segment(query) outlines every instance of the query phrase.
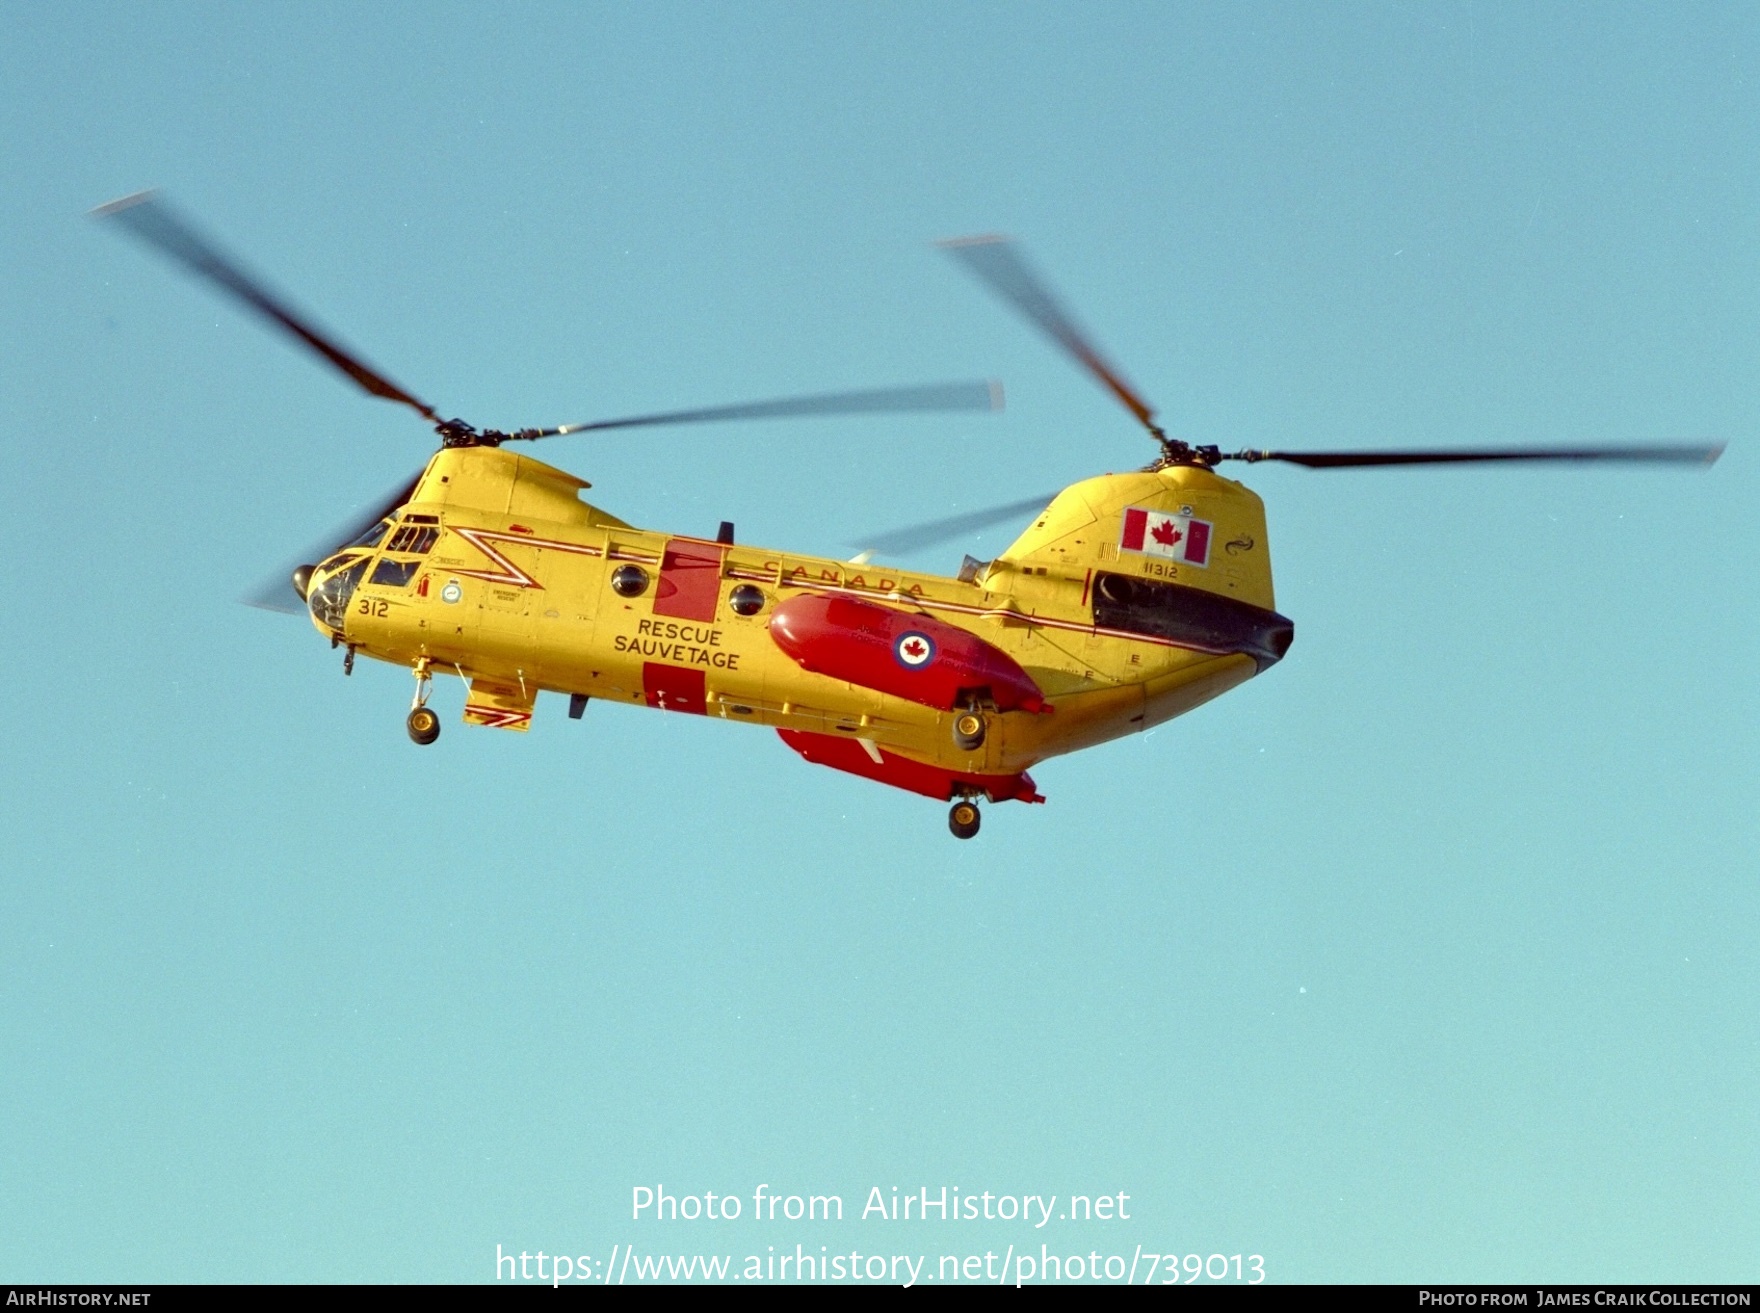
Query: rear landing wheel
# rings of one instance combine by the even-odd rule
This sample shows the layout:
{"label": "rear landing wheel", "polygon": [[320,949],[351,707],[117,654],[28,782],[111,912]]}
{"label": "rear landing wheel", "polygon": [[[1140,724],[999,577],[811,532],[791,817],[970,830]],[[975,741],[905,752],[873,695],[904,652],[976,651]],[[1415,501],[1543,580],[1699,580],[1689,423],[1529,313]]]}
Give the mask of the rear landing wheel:
{"label": "rear landing wheel", "polygon": [[974,751],[984,743],[986,727],[984,717],[978,711],[966,710],[958,713],[953,721],[952,734],[956,746],[963,751]]}
{"label": "rear landing wheel", "polygon": [[954,804],[949,813],[949,828],[956,837],[963,840],[974,837],[979,831],[982,816],[977,806],[968,800],[962,800]]}
{"label": "rear landing wheel", "polygon": [[407,719],[407,727],[410,738],[419,745],[428,745],[436,741],[440,733],[440,721],[437,713],[422,705],[411,711]]}

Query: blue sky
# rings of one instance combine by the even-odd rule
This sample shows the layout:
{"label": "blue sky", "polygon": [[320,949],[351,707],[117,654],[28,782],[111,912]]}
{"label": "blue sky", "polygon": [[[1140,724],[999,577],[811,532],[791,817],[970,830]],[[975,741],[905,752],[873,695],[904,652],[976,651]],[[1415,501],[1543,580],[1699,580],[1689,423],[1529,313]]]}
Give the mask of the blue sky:
{"label": "blue sky", "polygon": [[[1132,1195],[1132,1220],[1062,1228],[1072,1249],[1263,1253],[1272,1280],[1753,1280],[1760,1106],[1755,548],[1759,17],[1751,6],[1175,5],[43,6],[5,8],[0,371],[13,550],[0,566],[10,698],[0,781],[0,1278],[20,1280],[493,1280],[495,1245],[578,1254],[848,1246],[939,1254],[1043,1240],[1018,1227],[637,1223],[631,1189],[867,1193],[869,1186]],[[1295,646],[1282,666],[1182,721],[1036,770],[1046,807],[991,807],[980,840],[956,845],[936,804],[804,765],[767,733],[595,704],[578,724],[545,702],[529,737],[466,730],[444,682],[440,744],[418,751],[403,735],[409,675],[365,662],[350,681],[310,627],[234,604],[265,572],[415,470],[432,440],[83,212],[155,185],[374,362],[447,413],[506,428],[800,392],[998,375],[1009,388],[1003,415],[752,424],[559,441],[547,454],[633,523],[837,554],[869,531],[1023,497],[1152,455],[1127,415],[931,247],[937,237],[1010,232],[1181,437],[1231,446],[1335,447],[1724,439],[1714,469],[1322,472],[1254,467]],[[930,570],[1007,546],[1009,526],[910,560]]]}

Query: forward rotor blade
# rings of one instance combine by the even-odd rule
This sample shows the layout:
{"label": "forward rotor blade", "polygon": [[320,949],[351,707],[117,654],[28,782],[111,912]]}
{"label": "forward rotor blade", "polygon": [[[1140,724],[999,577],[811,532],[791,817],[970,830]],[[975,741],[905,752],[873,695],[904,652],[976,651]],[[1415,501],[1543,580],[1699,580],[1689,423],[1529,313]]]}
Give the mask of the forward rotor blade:
{"label": "forward rotor blade", "polygon": [[583,432],[650,426],[753,419],[885,413],[964,411],[997,411],[1003,408],[1003,389],[998,380],[854,391],[678,411],[568,425],[539,430],[523,430],[509,436],[516,439],[537,439]]}
{"label": "forward rotor blade", "polygon": [[425,473],[425,466],[409,483],[390,495],[375,508],[358,516],[314,544],[304,553],[288,563],[278,575],[264,580],[257,588],[239,600],[249,606],[289,614],[305,614],[307,607],[292,585],[293,571],[301,565],[316,565],[362,536],[410,500]]}
{"label": "forward rotor blade", "polygon": [[1252,462],[1275,460],[1313,468],[1356,468],[1360,467],[1489,462],[1573,462],[1713,464],[1723,452],[1724,444],[1621,447],[1497,449],[1457,449],[1396,451],[1311,452],[1305,453],[1244,450],[1222,458]]}
{"label": "forward rotor blade", "polygon": [[943,241],[937,244],[1050,336],[1090,372],[1158,439],[1161,435],[1152,408],[1097,351],[1040,279],[1029,269],[1011,241],[1000,236],[989,235]]}
{"label": "forward rotor blade", "polygon": [[974,533],[995,524],[1027,515],[1045,508],[1056,494],[1053,493],[890,531],[869,537],[863,545],[863,552],[898,556]]}
{"label": "forward rotor blade", "polygon": [[154,192],[146,191],[99,206],[90,213],[96,218],[114,218],[135,235],[196,274],[223,289],[323,357],[370,394],[408,406],[433,423],[440,419],[431,407],[399,387],[293,313],[284,303],[201,236]]}

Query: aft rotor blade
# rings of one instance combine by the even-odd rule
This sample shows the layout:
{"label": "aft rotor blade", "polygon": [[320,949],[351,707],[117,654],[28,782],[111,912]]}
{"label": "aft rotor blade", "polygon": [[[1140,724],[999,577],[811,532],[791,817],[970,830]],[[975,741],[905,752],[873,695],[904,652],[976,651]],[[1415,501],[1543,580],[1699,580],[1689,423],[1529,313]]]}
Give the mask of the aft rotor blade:
{"label": "aft rotor blade", "polygon": [[1356,468],[1361,467],[1492,462],[1566,462],[1712,464],[1724,451],[1724,444],[1569,448],[1453,449],[1402,451],[1284,452],[1245,450],[1225,455],[1221,458],[1251,462],[1275,460],[1313,468]]}
{"label": "aft rotor blade", "polygon": [[286,564],[279,574],[263,581],[257,588],[239,600],[249,606],[290,614],[304,614],[307,606],[292,586],[292,574],[301,565],[316,565],[362,536],[409,501],[419,485],[425,470],[425,466],[409,483],[387,497],[373,509],[354,518],[308,548],[306,552]]}
{"label": "aft rotor blade", "polygon": [[943,241],[937,244],[1050,336],[1090,372],[1158,439],[1161,435],[1152,408],[1097,351],[1044,284],[1028,267],[1011,241],[1000,236],[989,235]]}
{"label": "aft rotor blade", "polygon": [[220,287],[323,357],[370,394],[408,406],[427,419],[438,423],[439,416],[431,407],[401,388],[301,318],[274,295],[198,233],[151,190],[116,200],[92,210],[93,217],[115,219],[135,235],[199,276]]}
{"label": "aft rotor blade", "polygon": [[663,425],[772,418],[913,412],[994,411],[1003,409],[1004,399],[1001,381],[993,380],[898,388],[853,391],[677,411],[567,425],[541,430],[523,430],[508,436],[526,440],[586,432]]}
{"label": "aft rotor blade", "polygon": [[1057,494],[1053,493],[911,526],[871,536],[863,544],[863,552],[897,556],[971,534],[995,524],[1027,515],[1044,509]]}

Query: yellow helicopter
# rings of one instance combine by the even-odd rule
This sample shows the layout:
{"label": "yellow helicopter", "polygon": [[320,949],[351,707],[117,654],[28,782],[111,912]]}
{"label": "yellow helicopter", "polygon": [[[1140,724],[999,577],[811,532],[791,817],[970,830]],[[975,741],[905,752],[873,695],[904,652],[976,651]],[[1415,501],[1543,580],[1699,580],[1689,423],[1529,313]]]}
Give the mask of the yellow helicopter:
{"label": "yellow helicopter", "polygon": [[586,481],[509,449],[506,444],[636,426],[791,416],[999,408],[1000,388],[989,382],[842,393],[505,432],[446,418],[316,329],[149,191],[100,206],[93,214],[114,220],[302,342],[372,395],[412,408],[435,428],[442,445],[414,481],[251,602],[306,613],[351,669],[359,653],[412,670],[416,687],[406,729],[418,745],[436,741],[441,720],[428,704],[434,674],[455,675],[466,685],[465,724],[526,731],[541,691],[565,695],[574,718],[595,698],[772,727],[804,759],[950,803],[949,829],[962,840],[979,832],[978,800],[1044,802],[1027,770],[1046,759],[1150,728],[1200,705],[1277,663],[1291,646],[1293,623],[1276,611],[1263,504],[1250,489],[1215,472],[1220,462],[1277,460],[1314,468],[1504,461],[1711,463],[1722,446],[1319,452],[1225,451],[1168,437],[1145,401],[1099,353],[1007,240],[985,236],[942,246],[1079,362],[1147,428],[1160,453],[1146,469],[1086,479],[1054,495],[918,526],[875,542],[877,552],[898,551],[1038,511],[1028,528],[994,561],[967,559],[952,579],[876,565],[871,551],[847,562],[737,543],[727,522],[714,539],[634,527],[582,499]]}

